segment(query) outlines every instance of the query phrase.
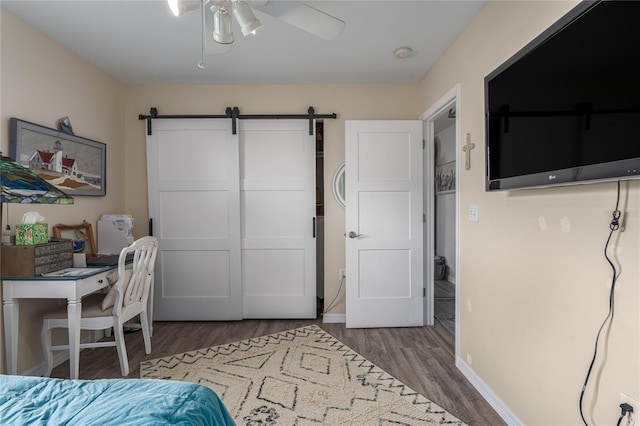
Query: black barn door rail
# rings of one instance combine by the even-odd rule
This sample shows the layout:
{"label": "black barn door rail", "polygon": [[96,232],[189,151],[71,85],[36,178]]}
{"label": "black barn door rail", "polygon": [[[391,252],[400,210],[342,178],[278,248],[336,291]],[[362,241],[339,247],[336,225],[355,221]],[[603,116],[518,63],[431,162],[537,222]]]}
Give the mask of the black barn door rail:
{"label": "black barn door rail", "polygon": [[305,119],[309,120],[309,135],[314,135],[314,126],[313,124],[315,119],[337,119],[336,113],[326,114],[316,114],[314,108],[310,106],[306,114],[240,114],[238,107],[227,107],[224,115],[159,115],[156,107],[151,107],[149,115],[138,114],[139,120],[147,120],[147,134],[152,136],[152,119],[171,119],[182,118],[191,119],[214,118],[230,118],[232,121],[232,134],[237,134],[237,120],[242,119]]}

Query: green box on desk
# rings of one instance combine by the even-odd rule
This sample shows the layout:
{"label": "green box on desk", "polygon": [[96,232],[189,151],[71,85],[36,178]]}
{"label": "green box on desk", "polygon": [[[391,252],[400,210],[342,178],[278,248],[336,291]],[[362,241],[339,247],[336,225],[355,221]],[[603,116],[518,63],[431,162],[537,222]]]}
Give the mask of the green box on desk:
{"label": "green box on desk", "polygon": [[20,224],[16,226],[16,240],[15,244],[18,246],[27,246],[40,244],[44,244],[48,242],[48,224],[44,223],[38,223],[34,224]]}

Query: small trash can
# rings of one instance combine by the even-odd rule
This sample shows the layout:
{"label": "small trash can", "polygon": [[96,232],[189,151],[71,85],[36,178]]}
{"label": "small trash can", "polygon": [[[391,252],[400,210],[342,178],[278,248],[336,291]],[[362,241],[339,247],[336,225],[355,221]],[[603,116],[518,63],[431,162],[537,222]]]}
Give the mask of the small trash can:
{"label": "small trash can", "polygon": [[442,280],[446,279],[446,261],[445,257],[441,256],[435,256],[434,261],[434,279],[438,280]]}

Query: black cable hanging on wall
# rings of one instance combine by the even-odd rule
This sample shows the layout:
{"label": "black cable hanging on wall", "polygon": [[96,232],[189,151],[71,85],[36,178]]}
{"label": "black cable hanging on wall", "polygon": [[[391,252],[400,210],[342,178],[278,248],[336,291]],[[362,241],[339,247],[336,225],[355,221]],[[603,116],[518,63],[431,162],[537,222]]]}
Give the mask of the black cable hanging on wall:
{"label": "black cable hanging on wall", "polygon": [[311,105],[307,110],[307,114],[240,114],[238,106],[235,107],[227,107],[224,115],[159,115],[156,107],[151,107],[149,115],[138,114],[139,120],[147,120],[147,135],[152,135],[152,119],[180,119],[184,118],[189,119],[218,118],[228,118],[232,120],[232,134],[237,134],[237,120],[242,119],[305,119],[309,120],[309,135],[314,135],[314,126],[313,124],[315,119],[337,119],[336,113],[326,114],[316,114],[314,109]]}

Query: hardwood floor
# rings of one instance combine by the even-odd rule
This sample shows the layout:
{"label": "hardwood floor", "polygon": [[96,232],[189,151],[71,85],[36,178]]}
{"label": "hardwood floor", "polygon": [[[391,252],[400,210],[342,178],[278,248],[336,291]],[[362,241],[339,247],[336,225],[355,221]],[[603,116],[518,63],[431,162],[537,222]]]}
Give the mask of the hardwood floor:
{"label": "hardwood floor", "polygon": [[[440,333],[448,333],[435,327],[365,329],[347,329],[344,324],[324,323],[320,320],[245,320],[232,322],[155,322],[152,340],[152,354],[145,355],[141,332],[137,331],[126,335],[127,350],[131,370],[129,378],[139,378],[139,365],[141,361],[278,332],[313,324],[317,325],[390,374],[470,425],[504,425],[505,423],[456,368],[454,357]],[[115,347],[82,350],[80,357],[80,379],[120,378],[120,370]],[[52,377],[68,377],[69,363],[65,362],[53,370]]]}

